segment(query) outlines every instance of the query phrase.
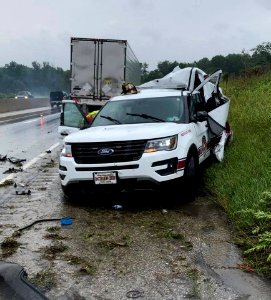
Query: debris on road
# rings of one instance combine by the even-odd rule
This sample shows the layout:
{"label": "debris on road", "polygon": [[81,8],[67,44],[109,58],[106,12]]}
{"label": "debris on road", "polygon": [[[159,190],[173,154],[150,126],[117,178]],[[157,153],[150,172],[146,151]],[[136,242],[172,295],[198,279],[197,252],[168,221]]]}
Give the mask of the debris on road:
{"label": "debris on road", "polygon": [[67,218],[57,218],[43,219],[37,220],[26,226],[22,228],[18,229],[18,232],[22,232],[24,230],[28,229],[34,225],[38,223],[46,222],[59,221],[64,220],[62,219],[67,219],[71,220],[75,218],[71,218],[65,217]]}
{"label": "debris on road", "polygon": [[60,224],[63,225],[71,225],[73,223],[73,219],[71,218],[69,218],[65,217],[67,218],[63,218],[60,220]]}
{"label": "debris on road", "polygon": [[17,183],[19,184],[15,183],[14,184],[14,188],[17,188],[18,186],[22,187],[29,186],[22,183]]}
{"label": "debris on road", "polygon": [[126,297],[129,298],[135,299],[137,298],[144,297],[144,291],[133,290],[128,292],[127,291]]}
{"label": "debris on road", "polygon": [[26,190],[22,190],[20,191],[16,190],[16,195],[31,195],[31,190],[27,190],[26,192]]}
{"label": "debris on road", "polygon": [[112,208],[116,210],[120,210],[124,207],[121,205],[113,205],[113,207]]}
{"label": "debris on road", "polygon": [[7,174],[14,173],[22,172],[24,170],[21,168],[17,168],[19,169],[13,168],[9,168],[9,169],[3,172],[3,174]]}
{"label": "debris on road", "polygon": [[8,160],[9,162],[18,166],[22,166],[22,162],[25,162],[26,160],[27,159],[22,159],[14,157],[9,157]]}
{"label": "debris on road", "polygon": [[3,187],[8,186],[13,184],[15,182],[11,179],[7,179],[5,180],[0,182],[0,187]]}
{"label": "debris on road", "polygon": [[26,185],[22,183],[14,183],[14,185],[13,185],[16,190],[16,195],[31,195],[31,191],[30,189],[26,190],[25,187],[29,185],[27,183]]}
{"label": "debris on road", "polygon": [[7,155],[4,156],[0,154],[0,161],[6,161],[7,157]]}
{"label": "debris on road", "polygon": [[51,150],[47,150],[44,152],[48,153],[51,153]]}

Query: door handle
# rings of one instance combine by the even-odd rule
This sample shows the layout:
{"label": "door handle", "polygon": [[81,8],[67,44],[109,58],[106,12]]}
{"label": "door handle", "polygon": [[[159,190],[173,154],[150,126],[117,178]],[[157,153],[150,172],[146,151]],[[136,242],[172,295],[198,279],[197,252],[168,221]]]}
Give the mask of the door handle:
{"label": "door handle", "polygon": [[66,132],[62,132],[61,135],[63,136],[67,136],[69,134]]}

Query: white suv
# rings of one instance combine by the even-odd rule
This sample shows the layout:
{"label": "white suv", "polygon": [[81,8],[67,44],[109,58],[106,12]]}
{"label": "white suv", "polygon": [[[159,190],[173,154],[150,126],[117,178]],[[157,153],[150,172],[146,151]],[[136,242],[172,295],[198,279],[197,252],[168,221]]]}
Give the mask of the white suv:
{"label": "white suv", "polygon": [[[186,90],[170,89],[143,89],[136,94],[123,95],[112,98],[99,112],[89,128],[71,134],[64,139],[64,146],[60,159],[59,171],[63,190],[66,197],[71,197],[79,191],[94,191],[98,189],[108,189],[113,187],[121,189],[154,188],[174,183],[179,183],[180,179],[185,182],[187,196],[193,196],[198,166],[211,154],[211,150],[215,148],[221,139],[228,113],[229,105],[229,100],[221,95],[216,95],[217,106],[207,113],[206,108],[206,102],[199,89],[192,92]],[[86,122],[83,115],[76,116],[74,109],[75,103],[67,100],[64,104],[64,113],[67,120],[72,121],[74,125],[82,128],[82,124]],[[218,116],[221,126],[210,115],[219,110]],[[214,123],[207,122],[209,117]]]}

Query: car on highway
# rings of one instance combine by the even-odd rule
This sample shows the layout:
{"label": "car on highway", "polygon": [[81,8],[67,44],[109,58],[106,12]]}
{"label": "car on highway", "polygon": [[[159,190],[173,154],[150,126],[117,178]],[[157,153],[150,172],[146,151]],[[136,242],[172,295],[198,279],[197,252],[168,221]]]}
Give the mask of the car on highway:
{"label": "car on highway", "polygon": [[32,92],[26,91],[21,91],[17,93],[15,97],[15,99],[27,99],[34,98],[32,94],[30,93]]}
{"label": "car on highway", "polygon": [[61,104],[63,99],[68,99],[69,97],[67,93],[63,91],[51,91],[50,94],[50,101],[51,107],[57,106],[58,108]]}

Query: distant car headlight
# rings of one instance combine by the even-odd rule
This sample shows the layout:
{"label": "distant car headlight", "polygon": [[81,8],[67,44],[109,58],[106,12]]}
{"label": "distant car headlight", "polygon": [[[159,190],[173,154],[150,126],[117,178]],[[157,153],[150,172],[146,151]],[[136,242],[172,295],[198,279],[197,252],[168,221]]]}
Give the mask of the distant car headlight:
{"label": "distant car headlight", "polygon": [[145,153],[148,153],[160,151],[170,151],[176,149],[177,145],[177,135],[174,136],[161,139],[157,139],[148,141],[145,148]]}
{"label": "distant car headlight", "polygon": [[18,96],[15,96],[15,99],[18,99]]}
{"label": "distant car headlight", "polygon": [[28,99],[28,96],[24,96],[25,99]]}
{"label": "distant car headlight", "polygon": [[72,153],[71,146],[70,144],[65,144],[63,149],[61,153],[61,156],[68,157],[72,157]]}

